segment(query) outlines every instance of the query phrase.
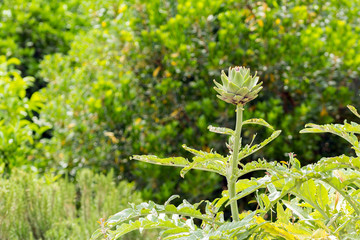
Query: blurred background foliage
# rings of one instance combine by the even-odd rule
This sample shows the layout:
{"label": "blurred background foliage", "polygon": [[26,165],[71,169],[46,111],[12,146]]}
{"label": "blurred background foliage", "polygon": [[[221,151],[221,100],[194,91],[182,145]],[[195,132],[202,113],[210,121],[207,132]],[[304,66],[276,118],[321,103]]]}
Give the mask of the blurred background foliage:
{"label": "blurred background foliage", "polygon": [[[295,152],[304,164],[316,161],[322,156],[333,156],[343,153],[344,143],[331,136],[299,135],[299,131],[308,121],[320,124],[351,119],[352,115],[344,115],[346,105],[359,103],[360,37],[359,0],[317,0],[300,1],[296,0],[239,1],[229,0],[167,0],[142,1],[138,0],[63,0],[59,1],[37,0],[5,0],[0,3],[1,31],[0,49],[2,66],[0,84],[1,98],[0,121],[1,146],[0,156],[7,172],[16,167],[44,173],[51,171],[74,179],[81,168],[89,168],[95,172],[106,173],[113,169],[116,178],[135,181],[144,198],[162,202],[172,194],[182,193],[184,198],[194,201],[222,190],[222,179],[210,174],[193,171],[184,179],[179,178],[179,170],[131,162],[128,157],[134,154],[155,154],[159,156],[185,155],[185,151],[179,150],[182,144],[207,151],[225,152],[225,139],[207,131],[207,125],[234,127],[234,108],[216,99],[212,79],[219,79],[221,69],[236,65],[243,65],[257,71],[265,86],[258,99],[246,105],[245,118],[262,117],[276,128],[283,131],[279,139],[253,157],[264,157],[268,160],[283,160],[287,152]],[[252,139],[253,129],[244,129],[244,142]],[[264,130],[254,139],[259,141],[271,133]],[[37,82],[27,76],[36,76]],[[18,109],[9,114],[9,109]],[[11,87],[19,90],[8,91]],[[16,69],[10,64],[18,64]]]}
{"label": "blurred background foliage", "polygon": [[26,96],[26,90],[34,84],[34,77],[22,77],[21,72],[13,68],[21,62],[15,58],[6,59],[6,56],[0,56],[0,160],[1,158],[0,166],[7,175],[13,167],[23,166],[25,168],[30,168],[30,162],[34,161],[38,167],[47,167],[46,162],[37,161],[34,157],[35,150],[43,147],[40,142],[43,133],[50,128],[46,124],[39,121],[38,114],[43,106],[43,99],[40,93],[36,92],[30,97]]}
{"label": "blurred background foliage", "polygon": [[32,93],[46,85],[39,76],[39,64],[45,55],[58,52],[65,53],[69,50],[71,42],[75,35],[91,25],[88,21],[88,11],[79,0],[63,0],[65,1],[50,0],[46,1],[42,0],[32,0],[28,1],[22,0],[3,0],[0,4],[0,17],[1,21],[0,28],[0,54],[8,56],[16,56],[21,62],[19,69],[26,75],[30,75],[36,77],[36,84],[31,87],[27,92]]}

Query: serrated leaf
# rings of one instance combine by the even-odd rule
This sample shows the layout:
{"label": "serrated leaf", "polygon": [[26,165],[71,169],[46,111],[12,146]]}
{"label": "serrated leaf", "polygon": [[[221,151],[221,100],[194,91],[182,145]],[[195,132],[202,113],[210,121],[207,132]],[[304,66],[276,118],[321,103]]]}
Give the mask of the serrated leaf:
{"label": "serrated leaf", "polygon": [[215,212],[216,212],[223,206],[226,201],[228,201],[228,196],[223,196],[223,197],[215,199],[212,204],[213,204],[213,205],[215,208]]}
{"label": "serrated leaf", "polygon": [[276,130],[278,131],[274,131],[269,138],[265,139],[264,141],[259,144],[256,144],[251,147],[248,145],[247,145],[241,149],[239,153],[238,160],[239,161],[248,156],[256,152],[265,146],[272,141],[277,137],[278,137],[281,132],[281,130]]}
{"label": "serrated leaf", "polygon": [[316,124],[310,123],[309,123],[305,125],[305,129],[300,130],[300,133],[320,133],[327,132],[319,127],[321,127],[321,126]]}
{"label": "serrated leaf", "polygon": [[249,235],[250,237],[251,235],[265,224],[266,224],[266,222],[262,222],[264,223],[257,224],[248,228],[248,229],[245,230],[247,231],[243,231],[241,232],[236,234],[236,240],[242,240],[249,239]]}
{"label": "serrated leaf", "polygon": [[231,129],[223,127],[215,127],[211,125],[209,126],[208,127],[209,131],[216,133],[228,135],[234,135],[234,131]]}
{"label": "serrated leaf", "polygon": [[327,209],[329,202],[329,198],[327,189],[321,184],[319,184],[317,185],[316,194],[317,202],[320,208],[325,210],[326,209]]}
{"label": "serrated leaf", "polygon": [[[271,178],[267,176],[264,177],[259,179],[255,181],[254,180],[255,184],[253,185],[251,185],[235,195],[235,197],[231,199],[230,200],[226,205],[227,206],[232,202],[242,198],[252,193],[261,188],[264,188],[271,180]],[[237,189],[242,189],[242,187],[238,186]],[[240,181],[239,183],[241,186],[241,180],[238,181]]]}
{"label": "serrated leaf", "polygon": [[[213,218],[201,213],[197,208],[200,204],[191,204],[185,200],[177,207],[171,204],[169,202],[178,196],[172,196],[167,200],[166,205],[158,205],[151,201],[136,205],[132,204],[132,207],[124,210],[110,217],[104,225],[108,227],[105,232],[101,231],[102,234],[109,234],[113,237],[110,239],[116,239],[132,231],[137,230],[142,231],[146,229],[153,229],[157,228],[162,229],[168,229],[162,233],[166,235],[181,234],[184,236],[190,236],[193,234],[199,234],[197,225],[193,223],[193,218],[202,220],[213,225],[217,225],[222,224]],[[101,236],[99,234],[100,230],[97,230],[94,234],[94,239]],[[111,229],[115,227],[116,225],[116,230],[112,231]],[[169,239],[173,239],[170,236]]]}
{"label": "serrated leaf", "polygon": [[321,229],[317,229],[313,234],[311,237],[314,239],[328,239],[329,235],[326,231],[327,230]]}
{"label": "serrated leaf", "polygon": [[165,207],[173,200],[177,198],[181,198],[180,197],[179,195],[172,195],[164,204]]}
{"label": "serrated leaf", "polygon": [[360,115],[357,111],[355,107],[351,105],[347,105],[348,109],[355,115],[359,118],[360,118]]}
{"label": "serrated leaf", "polygon": [[[311,220],[313,220],[313,218],[300,207],[293,203],[289,202],[285,200],[282,200],[285,206],[291,210],[296,215],[302,220],[308,222]],[[310,225],[313,226],[313,224]]]}
{"label": "serrated leaf", "polygon": [[310,239],[312,234],[312,230],[305,227],[299,224],[295,224],[289,223],[286,224],[280,223],[275,225],[285,230],[290,234],[298,238],[299,239]]}
{"label": "serrated leaf", "polygon": [[321,181],[326,183],[336,190],[351,206],[359,217],[360,213],[360,205],[358,201],[353,198],[355,197],[353,197],[346,192],[348,191],[344,191],[343,188],[344,187],[341,181],[336,177],[329,177],[321,179]]}
{"label": "serrated leaf", "polygon": [[269,193],[268,197],[271,202],[278,200],[281,195],[281,192],[279,191],[277,191],[276,186],[275,188],[274,184],[270,183],[268,184],[267,185],[267,190],[268,188],[270,195]]}
{"label": "serrated leaf", "polygon": [[211,152],[210,153],[193,149],[188,147],[185,145],[183,145],[183,148],[188,151],[195,155],[195,157],[193,157],[193,161],[187,166],[182,169],[180,173],[182,177],[190,170],[193,169],[199,169],[218,173],[219,174],[225,176],[226,174],[226,168],[227,158],[226,158],[219,154]]}
{"label": "serrated leaf", "polygon": [[270,124],[265,121],[266,120],[260,119],[255,118],[253,119],[249,119],[245,121],[242,123],[243,125],[250,124],[255,124],[264,126],[273,130],[275,129],[270,125]]}
{"label": "serrated leaf", "polygon": [[277,202],[276,210],[277,214],[278,221],[283,223],[287,223],[289,219],[286,215],[284,210],[280,202],[281,201]]}
{"label": "serrated leaf", "polygon": [[[271,235],[275,237],[280,237],[284,239],[291,240],[300,240],[300,239],[293,235],[289,233],[285,230],[278,227],[276,224],[272,223],[267,223],[262,226],[262,228],[263,230]],[[258,223],[264,223],[265,221],[263,218],[255,216],[256,219]]]}
{"label": "serrated leaf", "polygon": [[180,239],[184,237],[189,237],[190,232],[184,231],[188,229],[176,228],[172,228],[174,229],[170,229],[163,232],[163,234],[160,234],[162,238],[160,239],[165,240],[167,240]]}
{"label": "serrated leaf", "polygon": [[321,159],[314,167],[316,171],[321,172],[331,171],[340,168],[351,168],[360,169],[360,157],[351,157],[344,155],[340,155],[340,156],[324,158]]}
{"label": "serrated leaf", "polygon": [[350,122],[352,123],[350,124],[345,121],[343,126],[343,130],[350,133],[360,134],[360,125],[354,122]]}
{"label": "serrated leaf", "polygon": [[231,232],[236,231],[240,228],[245,227],[243,226],[249,225],[254,221],[254,217],[256,213],[255,211],[249,214],[244,218],[239,221],[225,223],[220,226],[217,230],[223,232]]}
{"label": "serrated leaf", "polygon": [[135,155],[130,159],[133,159],[144,162],[154,164],[168,166],[185,167],[189,165],[190,164],[188,160],[184,158],[180,157],[159,158],[157,156],[151,155]]}
{"label": "serrated leaf", "polygon": [[107,220],[107,224],[111,225],[113,224],[117,224],[118,222],[122,222],[132,218],[135,217],[141,216],[141,214],[140,212],[136,212],[136,210],[131,208],[128,208],[112,216]]}
{"label": "serrated leaf", "polygon": [[295,188],[291,191],[292,194],[303,200],[307,203],[309,204],[321,214],[324,219],[329,220],[330,216],[328,212],[326,212],[326,208],[322,208],[319,204],[319,201],[325,201],[317,192],[317,185],[313,179],[309,179],[309,180],[302,183],[299,187]]}
{"label": "serrated leaf", "polygon": [[300,133],[331,133],[339,136],[343,138],[349,142],[351,144],[352,144],[356,151],[360,151],[359,141],[358,140],[356,136],[352,133],[354,130],[354,126],[351,126],[349,130],[349,125],[335,124],[331,124],[319,125],[310,123],[305,125],[306,128],[301,130]]}
{"label": "serrated leaf", "polygon": [[308,198],[306,199],[313,201],[311,202],[316,202],[316,185],[313,179],[311,179],[305,182],[301,185],[300,189],[298,189],[301,194],[301,196]]}
{"label": "serrated leaf", "polygon": [[246,164],[239,170],[239,175],[238,173],[237,177],[240,177],[248,173],[256,171],[267,170],[276,170],[287,171],[287,168],[283,166],[276,162],[267,162],[266,160],[262,160],[260,159],[257,161],[253,161]]}
{"label": "serrated leaf", "polygon": [[236,183],[236,192],[240,192],[252,186],[257,185],[258,185],[257,181],[252,180],[248,179],[239,179]]}
{"label": "serrated leaf", "polygon": [[181,222],[182,221],[175,221],[171,219],[165,218],[161,219],[153,215],[152,214],[153,218],[148,217],[146,218],[141,218],[138,220],[132,222],[126,223],[121,224],[116,230],[112,232],[115,236],[113,239],[117,239],[126,234],[135,230],[141,229],[142,231],[146,229],[178,228],[180,228],[179,227],[184,229],[188,228],[186,224]]}
{"label": "serrated leaf", "polygon": [[264,209],[269,209],[269,208],[271,205],[270,199],[269,199],[268,195],[264,194],[262,194],[261,193],[260,198],[264,205]]}
{"label": "serrated leaf", "polygon": [[103,237],[102,229],[97,229],[92,235],[90,239],[91,240],[97,240],[101,237]]}

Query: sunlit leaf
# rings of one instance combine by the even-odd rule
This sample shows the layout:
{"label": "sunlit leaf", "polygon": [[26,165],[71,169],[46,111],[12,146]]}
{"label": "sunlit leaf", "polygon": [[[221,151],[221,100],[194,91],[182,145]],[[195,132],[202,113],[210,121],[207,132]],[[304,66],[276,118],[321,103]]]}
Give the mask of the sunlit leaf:
{"label": "sunlit leaf", "polygon": [[255,118],[253,119],[249,119],[243,122],[243,125],[250,124],[255,124],[264,126],[273,130],[275,129],[270,125],[270,124],[265,121],[266,120],[260,119]]}
{"label": "sunlit leaf", "polygon": [[348,109],[355,115],[359,118],[360,118],[360,115],[357,111],[355,107],[351,105],[347,105]]}
{"label": "sunlit leaf", "polygon": [[189,170],[194,169],[198,169],[215,172],[221,175],[226,175],[226,168],[227,158],[226,158],[219,154],[211,152],[210,153],[202,151],[200,151],[190,148],[183,144],[183,148],[188,151],[195,155],[195,157],[193,157],[193,161],[187,166],[182,169],[180,174],[181,174],[182,178]]}
{"label": "sunlit leaf", "polygon": [[234,131],[231,129],[223,127],[216,127],[209,125],[211,126],[208,126],[209,131],[216,133],[218,133],[228,135],[234,135]]}
{"label": "sunlit leaf", "polygon": [[271,136],[259,144],[256,144],[252,146],[246,145],[241,149],[239,153],[238,160],[239,161],[248,156],[256,152],[268,144],[272,141],[277,137],[278,137],[281,132],[281,130],[277,130],[272,133]]}
{"label": "sunlit leaf", "polygon": [[168,166],[185,167],[189,165],[190,164],[187,159],[180,157],[159,158],[157,156],[151,155],[135,155],[130,159],[134,159],[136,160],[153,164]]}

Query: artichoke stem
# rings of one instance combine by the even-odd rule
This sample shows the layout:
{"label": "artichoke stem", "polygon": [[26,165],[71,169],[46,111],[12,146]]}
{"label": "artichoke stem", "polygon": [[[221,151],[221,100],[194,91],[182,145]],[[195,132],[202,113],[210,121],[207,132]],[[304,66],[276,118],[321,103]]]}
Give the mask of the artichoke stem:
{"label": "artichoke stem", "polygon": [[[233,152],[230,161],[229,165],[230,169],[229,174],[227,177],[228,184],[229,196],[230,200],[234,198],[236,194],[236,182],[237,178],[236,175],[238,167],[238,156],[241,144],[241,134],[243,118],[243,110],[244,110],[242,105],[237,105],[236,112],[236,120],[235,135]],[[238,208],[237,201],[234,201],[230,204],[233,221],[239,221],[239,213]]]}

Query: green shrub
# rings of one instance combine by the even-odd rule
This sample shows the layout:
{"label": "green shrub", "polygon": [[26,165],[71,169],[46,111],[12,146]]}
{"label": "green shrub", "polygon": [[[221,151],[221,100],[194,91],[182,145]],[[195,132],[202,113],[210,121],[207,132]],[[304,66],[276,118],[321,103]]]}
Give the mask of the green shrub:
{"label": "green shrub", "polygon": [[[87,15],[83,14],[84,10],[80,3],[84,1],[74,0],[65,0],[61,1],[53,0],[34,0],[30,1],[24,0],[3,0],[0,5],[0,17],[1,21],[0,30],[0,54],[4,54],[8,57],[14,57],[19,58],[22,64],[20,68],[24,74],[38,77],[39,63],[45,55],[58,52],[66,53],[70,46],[70,43],[75,35],[89,24]],[[34,86],[35,89],[41,86]]]}
{"label": "green shrub", "polygon": [[[148,181],[139,175],[134,177],[134,173],[143,166],[136,166],[128,164],[128,157],[133,149],[148,151],[156,145],[142,146],[143,131],[153,131],[147,127],[141,113],[147,111],[146,96],[140,87],[143,83],[130,70],[130,65],[126,61],[136,48],[132,40],[131,29],[126,24],[126,20],[129,16],[125,6],[115,6],[121,10],[108,9],[109,14],[114,13],[113,17],[101,29],[95,28],[83,35],[79,35],[73,43],[68,55],[57,54],[46,58],[42,63],[42,75],[49,83],[42,93],[48,101],[41,114],[43,119],[53,124],[53,137],[47,141],[45,148],[40,153],[38,158],[46,158],[55,163],[60,172],[69,172],[73,174],[80,168],[84,166],[91,166],[100,171],[114,168],[118,174],[129,179],[142,179],[142,185],[144,197],[149,198],[154,195],[158,199],[168,198],[174,188],[185,191],[190,191],[189,184],[172,182],[164,184],[153,178]],[[211,174],[206,181],[195,174],[192,181],[208,189],[215,184],[218,178]],[[175,178],[174,169],[167,173],[158,168],[152,168],[144,167],[148,169],[147,174],[161,175],[165,177]],[[164,139],[171,126],[165,126],[162,135]],[[193,189],[193,194],[198,190]]]}
{"label": "green shrub", "polygon": [[26,90],[34,83],[34,78],[30,77],[26,77],[22,78],[20,72],[14,69],[14,65],[20,64],[19,60],[15,58],[6,59],[5,56],[0,56],[0,167],[2,164],[6,172],[10,172],[13,167],[21,167],[19,166],[29,167],[33,164],[33,167],[45,166],[47,162],[39,162],[34,159],[35,149],[42,147],[40,139],[44,131],[48,129],[47,125],[34,116],[34,112],[39,113],[43,105],[42,95],[37,92],[32,95],[31,98],[26,97]]}
{"label": "green shrub", "polygon": [[[75,184],[65,179],[59,178],[47,173],[44,177],[39,177],[34,173],[27,173],[14,168],[10,178],[0,178],[0,238],[5,240],[8,239],[61,239],[88,239],[93,231],[100,225],[97,222],[99,218],[106,218],[109,214],[124,208],[130,202],[140,202],[140,194],[134,191],[134,185],[126,182],[121,182],[115,185],[113,174],[103,175],[95,174],[88,170],[82,170],[77,173]],[[127,237],[127,239],[135,239],[137,234]]]}

